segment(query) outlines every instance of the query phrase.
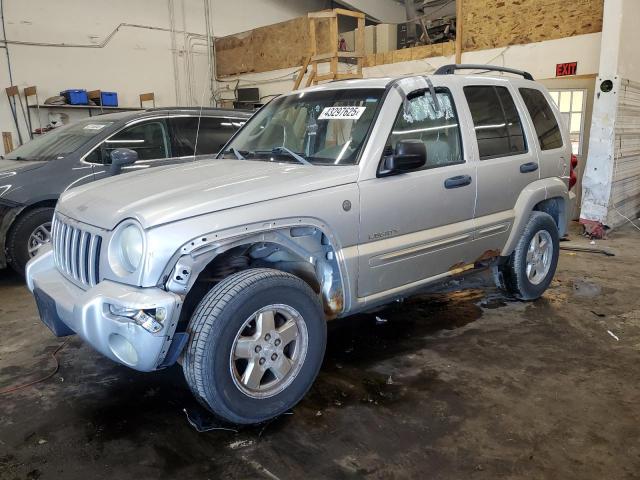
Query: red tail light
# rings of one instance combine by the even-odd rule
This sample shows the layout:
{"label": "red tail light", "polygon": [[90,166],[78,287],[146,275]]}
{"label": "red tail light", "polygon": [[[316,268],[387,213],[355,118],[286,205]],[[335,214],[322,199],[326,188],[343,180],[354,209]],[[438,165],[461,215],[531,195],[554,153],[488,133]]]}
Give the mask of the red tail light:
{"label": "red tail light", "polygon": [[573,188],[577,182],[577,176],[575,172],[575,170],[578,164],[578,160],[576,156],[577,155],[572,154],[571,157],[570,168],[569,189]]}

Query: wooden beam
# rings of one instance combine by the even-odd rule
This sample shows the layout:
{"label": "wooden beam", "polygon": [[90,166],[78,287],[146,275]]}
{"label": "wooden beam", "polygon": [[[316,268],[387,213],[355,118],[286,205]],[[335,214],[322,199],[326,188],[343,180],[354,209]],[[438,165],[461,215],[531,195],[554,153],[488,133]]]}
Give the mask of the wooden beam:
{"label": "wooden beam", "polygon": [[323,10],[325,11],[313,12],[308,13],[308,18],[312,19],[313,18],[334,18],[336,17],[336,13],[332,10]]}
{"label": "wooden beam", "polygon": [[7,154],[14,150],[13,149],[13,143],[12,136],[11,132],[2,132],[3,143],[4,149],[4,153]]}
{"label": "wooden beam", "polygon": [[365,14],[361,12],[357,12],[341,8],[337,8],[333,10],[336,14],[341,15],[352,17],[365,20]]}
{"label": "wooden beam", "polygon": [[463,45],[462,41],[463,33],[463,0],[456,0],[456,36],[455,47],[456,57],[455,63],[458,64],[462,63],[462,51]]}
{"label": "wooden beam", "polygon": [[297,90],[299,88],[303,78],[306,73],[311,57],[305,57],[303,65],[299,73],[294,85],[293,90]]}

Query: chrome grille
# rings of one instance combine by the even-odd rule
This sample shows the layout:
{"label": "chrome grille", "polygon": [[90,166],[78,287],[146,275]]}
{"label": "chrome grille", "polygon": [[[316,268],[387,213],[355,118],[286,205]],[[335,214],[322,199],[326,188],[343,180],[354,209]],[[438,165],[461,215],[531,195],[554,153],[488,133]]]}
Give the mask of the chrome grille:
{"label": "chrome grille", "polygon": [[52,239],[55,263],[60,272],[70,279],[84,286],[95,286],[99,280],[99,265],[102,236],[72,225],[56,213],[52,225]]}

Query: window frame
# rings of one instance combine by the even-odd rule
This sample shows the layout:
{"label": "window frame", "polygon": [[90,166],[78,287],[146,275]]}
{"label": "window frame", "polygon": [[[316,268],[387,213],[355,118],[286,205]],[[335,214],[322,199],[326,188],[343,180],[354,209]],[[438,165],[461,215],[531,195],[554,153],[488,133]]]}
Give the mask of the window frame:
{"label": "window frame", "polygon": [[[547,90],[549,94],[549,97],[555,105],[557,110],[556,115],[558,123],[564,125],[565,123],[563,116],[566,113],[570,115],[574,113],[581,113],[581,124],[579,134],[579,146],[578,153],[575,154],[582,159],[585,149],[585,143],[584,145],[585,136],[588,136],[586,129],[587,106],[589,95],[589,91],[586,87],[570,88],[557,88],[549,87]],[[556,92],[560,94],[564,92],[571,92],[573,97],[573,93],[578,91],[582,92],[583,97],[582,101],[581,112],[573,112],[573,100],[570,111],[568,112],[562,112],[558,103],[557,104],[551,95],[551,92]],[[567,134],[568,144],[573,154],[573,144],[571,138],[571,120],[569,119],[568,125],[565,125]]]}
{"label": "window frame", "polygon": [[[443,165],[426,166],[422,168],[404,173],[405,175],[428,171],[436,169],[462,165],[468,163],[465,157],[464,142],[462,132],[463,127],[456,103],[455,96],[451,89],[445,86],[435,86],[434,91],[436,94],[441,93],[446,93],[450,97],[453,112],[458,123],[458,135],[460,154],[460,161]],[[389,140],[393,134],[393,130],[398,116],[404,107],[404,101],[401,101],[395,116],[388,135],[385,144],[378,166],[376,173],[378,178],[389,176],[384,173],[385,160],[388,156],[384,152],[390,144]],[[431,95],[431,91],[427,88],[422,88],[411,91],[406,97],[410,100],[425,95]]]}
{"label": "window frame", "polygon": [[[561,127],[562,118],[558,118],[557,112],[554,109],[554,103],[553,99],[547,96],[543,90],[532,86],[518,86],[518,92],[526,109],[526,112],[531,122],[533,128],[533,132],[537,139],[540,152],[553,152],[557,150],[563,150],[566,146],[566,140]],[[540,137],[537,131],[534,119],[530,112],[523,95],[522,94],[522,90],[531,90],[539,92],[547,103],[548,106],[552,113],[559,131],[562,143],[559,147],[544,149],[540,141]],[[582,133],[580,133],[581,137]]]}
{"label": "window frame", "polygon": [[174,119],[187,118],[198,118],[200,115],[182,114],[178,115],[171,115],[166,117],[167,123],[169,130],[170,143],[172,150],[176,155],[169,158],[180,158],[178,159],[208,156],[212,156],[217,158],[227,144],[244,126],[250,118],[220,115],[209,115],[203,114],[201,118],[213,119],[222,121],[227,120],[243,123],[240,127],[236,128],[232,135],[227,139],[218,152],[207,154],[195,154],[177,156],[178,148],[176,143],[175,128],[173,121]]}
{"label": "window frame", "polygon": [[80,161],[88,165],[95,165],[107,167],[111,164],[104,163],[104,161],[98,162],[93,162],[87,159],[97,149],[103,150],[102,149],[106,141],[128,128],[139,124],[143,122],[152,121],[162,121],[164,125],[168,141],[167,144],[169,148],[168,156],[164,158],[141,160],[135,163],[145,163],[157,161],[166,160],[173,158],[173,152],[169,129],[166,119],[170,117],[166,115],[160,115],[162,116],[147,117],[136,119],[129,122],[124,125],[104,138],[81,157]]}
{"label": "window frame", "polygon": [[[527,134],[527,129],[523,120],[523,116],[513,91],[506,85],[497,85],[490,83],[474,83],[464,85],[462,89],[462,93],[465,99],[469,112],[471,125],[470,125],[475,137],[475,141],[478,148],[478,160],[481,162],[485,161],[522,155],[526,155],[530,153],[530,143]],[[508,152],[504,154],[486,156],[482,156],[476,130],[476,126],[468,99],[466,93],[466,88],[478,88],[476,87],[487,88],[492,88],[495,92],[503,115],[503,119],[506,129],[506,122],[507,118],[505,109],[501,99],[497,92],[498,87],[506,90],[512,101],[519,120],[523,138],[524,146],[524,150],[516,152]],[[507,128],[507,133],[510,139],[509,133]]]}

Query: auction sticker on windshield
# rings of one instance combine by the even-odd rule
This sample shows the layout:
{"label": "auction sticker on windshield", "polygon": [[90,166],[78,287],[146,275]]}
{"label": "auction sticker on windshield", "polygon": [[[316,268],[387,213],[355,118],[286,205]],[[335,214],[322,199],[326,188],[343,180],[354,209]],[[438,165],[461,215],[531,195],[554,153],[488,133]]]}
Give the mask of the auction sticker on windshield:
{"label": "auction sticker on windshield", "polygon": [[366,107],[346,106],[336,106],[332,107],[325,107],[319,116],[317,120],[344,119],[351,119],[356,120],[360,118],[363,113],[366,109]]}

